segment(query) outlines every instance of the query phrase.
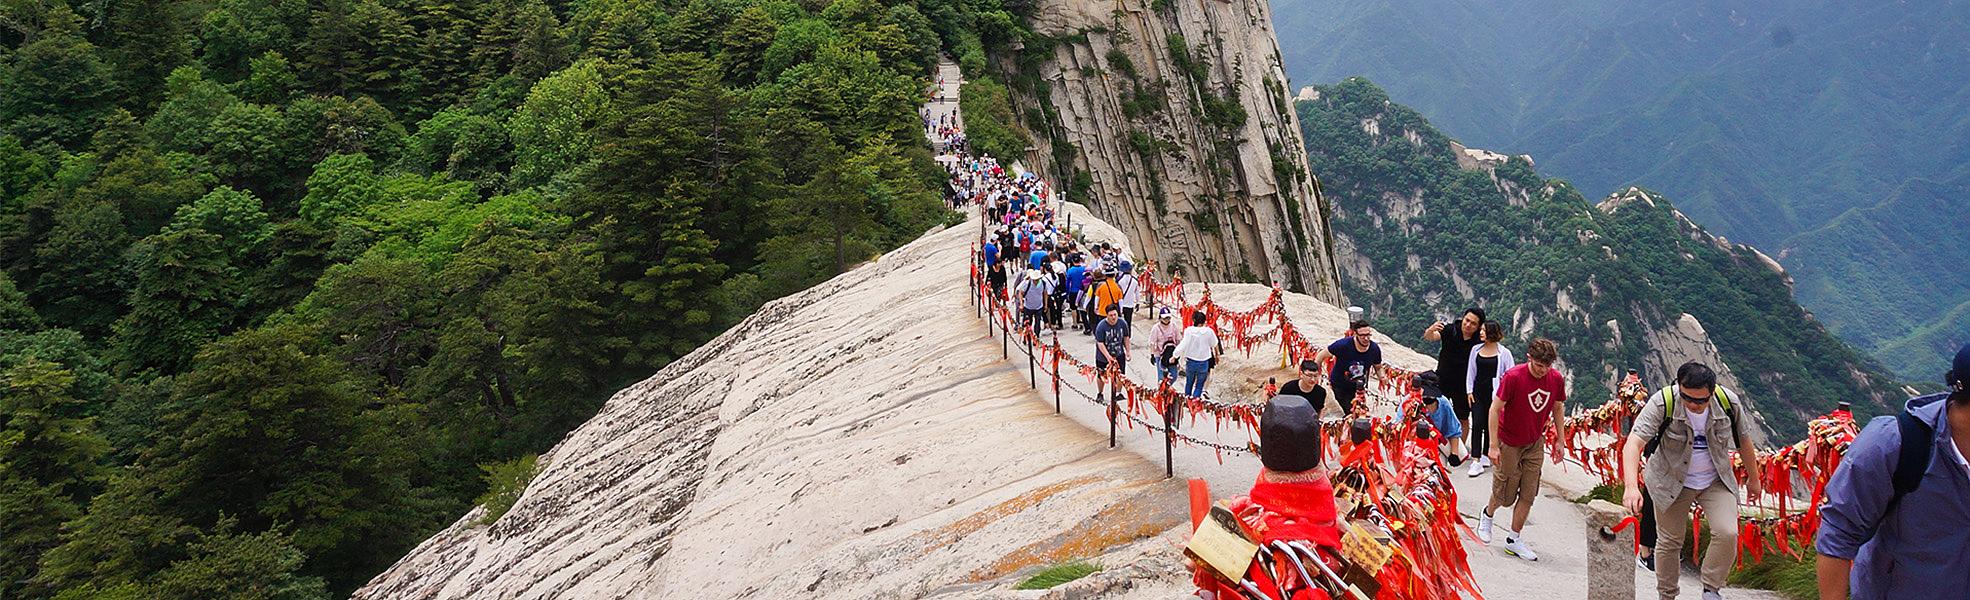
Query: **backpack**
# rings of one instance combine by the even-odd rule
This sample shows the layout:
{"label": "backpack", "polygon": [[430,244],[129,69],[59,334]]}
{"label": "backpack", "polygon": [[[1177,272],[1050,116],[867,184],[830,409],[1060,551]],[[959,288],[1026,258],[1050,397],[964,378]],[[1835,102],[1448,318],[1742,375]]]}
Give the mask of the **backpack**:
{"label": "backpack", "polygon": [[[1658,449],[1663,436],[1668,428],[1669,418],[1673,413],[1673,402],[1675,398],[1675,385],[1664,387],[1661,394],[1664,410],[1664,420],[1655,435],[1644,448],[1643,455],[1650,456]],[[1728,395],[1723,389],[1712,386],[1713,394],[1730,423],[1734,443],[1743,437]]]}
{"label": "backpack", "polygon": [[[1900,435],[1900,447],[1897,462],[1892,477],[1893,493],[1880,518],[1885,521],[1888,514],[1894,510],[1902,498],[1918,489],[1932,456],[1934,428],[1912,414],[1905,408],[1895,416]],[[1920,443],[1910,444],[1909,440],[1920,440]]]}
{"label": "backpack", "polygon": [[1038,304],[1043,306],[1050,286],[1045,278],[1036,280],[1027,277],[1024,290],[1025,296],[1025,303],[1022,305],[1028,307]]}

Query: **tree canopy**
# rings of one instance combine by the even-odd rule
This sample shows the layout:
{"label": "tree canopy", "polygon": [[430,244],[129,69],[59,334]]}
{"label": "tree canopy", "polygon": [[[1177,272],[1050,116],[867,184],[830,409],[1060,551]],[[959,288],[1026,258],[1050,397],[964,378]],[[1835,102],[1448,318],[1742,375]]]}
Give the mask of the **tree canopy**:
{"label": "tree canopy", "polygon": [[0,4],[0,184],[0,484],[0,598],[322,598],[345,595],[487,493],[486,468],[541,452],[595,412],[610,393],[683,355],[772,299],[829,278],[948,219],[916,112],[940,51],[977,61],[1019,36],[1018,19],[997,0],[487,0],[144,0],[117,3],[23,0]]}

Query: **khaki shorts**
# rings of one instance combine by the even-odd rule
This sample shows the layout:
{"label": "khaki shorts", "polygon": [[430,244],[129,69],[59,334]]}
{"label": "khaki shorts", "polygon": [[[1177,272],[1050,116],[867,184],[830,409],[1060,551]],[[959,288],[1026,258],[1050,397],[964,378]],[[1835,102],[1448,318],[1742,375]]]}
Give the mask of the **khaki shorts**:
{"label": "khaki shorts", "polygon": [[1494,468],[1494,480],[1490,505],[1497,507],[1516,506],[1529,507],[1538,494],[1543,466],[1543,439],[1524,446],[1513,446],[1501,443],[1498,448],[1499,459]]}

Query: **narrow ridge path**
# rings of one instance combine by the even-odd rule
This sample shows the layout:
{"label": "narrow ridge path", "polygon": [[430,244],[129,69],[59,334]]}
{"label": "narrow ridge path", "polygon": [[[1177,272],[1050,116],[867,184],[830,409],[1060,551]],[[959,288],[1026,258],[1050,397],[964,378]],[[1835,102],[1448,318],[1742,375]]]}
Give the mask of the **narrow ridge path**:
{"label": "narrow ridge path", "polygon": [[[1539,562],[1528,562],[1504,553],[1501,541],[1489,547],[1465,538],[1470,565],[1488,599],[1585,597],[1587,576],[1584,508],[1570,501],[1592,486],[1592,478],[1571,464],[1547,464],[1541,494],[1528,520],[1527,539],[1542,556]],[[1257,457],[1179,445],[1173,454],[1175,477],[1208,481],[1215,499],[1246,493],[1261,468]],[[934,95],[924,108],[926,136],[940,154],[946,145],[935,129],[943,115],[952,115],[960,132],[964,128],[958,100],[962,79],[958,66],[947,59],[938,66]],[[1095,386],[1077,372],[1063,371],[1059,403],[1062,416],[1099,433],[1109,426],[1105,407],[1094,402]],[[1157,465],[1165,462],[1164,438],[1118,417],[1116,445]],[[1472,478],[1455,468],[1452,479],[1459,498],[1458,506],[1472,527],[1490,495],[1491,472]],[[1085,224],[1088,239],[1129,246],[1122,232],[1095,219],[1085,207],[1048,198],[1077,228]],[[1248,434],[1231,426],[1220,431],[1207,419],[1177,426],[1183,434],[1221,444],[1244,445]],[[1092,339],[1073,329],[1071,315],[1059,339],[1070,355],[1092,365],[1095,352]],[[1385,339],[1380,341],[1392,365],[1418,371],[1429,368],[1426,357]],[[1224,398],[1248,396],[1243,380],[1214,373],[1207,387],[1213,396]],[[1287,300],[1290,313],[1345,312],[1303,295],[1289,293]],[[1250,356],[1227,349],[1220,370],[1277,360],[1270,352],[1255,352]],[[1055,402],[1049,365],[1037,365],[1035,397],[1042,402]],[[1126,375],[1136,382],[1155,382],[1154,368],[1138,356],[1128,357]],[[1730,600],[1785,600],[1783,596],[1768,591],[1727,588]],[[1132,327],[1136,340],[1146,340],[1155,318],[1145,302]],[[1636,568],[1636,598],[1655,597],[1655,574]],[[1701,590],[1694,569],[1685,568],[1681,598],[1700,600]],[[1008,360],[1016,369],[1027,370],[1027,352],[1017,340],[1009,343]],[[1221,294],[1220,299],[1235,307],[1256,304],[1264,298],[1258,294],[1241,304]],[[980,229],[978,210],[961,227]],[[1005,162],[1009,174],[1024,172],[1015,163]],[[1345,316],[1337,316],[1334,333],[1345,327]],[[1181,557],[1171,548],[1167,560],[1180,561]],[[1279,369],[1280,382],[1291,373]],[[1130,352],[1145,351],[1138,342]],[[1186,291],[1193,297],[1202,291]]]}

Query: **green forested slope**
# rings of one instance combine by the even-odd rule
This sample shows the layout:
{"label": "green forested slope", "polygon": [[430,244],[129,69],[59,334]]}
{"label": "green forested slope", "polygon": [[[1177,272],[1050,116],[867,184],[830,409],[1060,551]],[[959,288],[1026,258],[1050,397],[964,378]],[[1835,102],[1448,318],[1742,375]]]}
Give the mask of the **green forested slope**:
{"label": "green forested slope", "polygon": [[1520,157],[1489,170],[1460,168],[1448,138],[1366,79],[1355,78],[1319,88],[1321,99],[1298,102],[1312,167],[1333,205],[1332,227],[1354,247],[1358,260],[1342,268],[1349,300],[1374,308],[1384,331],[1407,343],[1420,343],[1420,332],[1437,315],[1453,315],[1475,302],[1504,322],[1509,343],[1518,348],[1535,335],[1558,340],[1567,366],[1583,381],[1611,385],[1618,373],[1638,365],[1647,351],[1644,331],[1664,329],[1685,311],[1698,318],[1750,394],[1755,394],[1773,429],[1788,439],[1804,431],[1802,417],[1820,414],[1840,400],[1851,400],[1865,413],[1900,396],[1878,366],[1831,335],[1792,301],[1783,274],[1770,268],[1750,247],[1725,243],[1685,219],[1660,194],[1632,188],[1597,207],[1564,180],[1542,178]]}
{"label": "green forested slope", "polygon": [[974,63],[1022,31],[998,0],[490,0],[137,0],[128,2],[0,1],[0,598],[320,598],[343,595],[458,516],[486,489],[480,464],[507,475],[589,416],[613,391],[689,351],[768,300],[826,278],[947,218],[915,111],[940,48]]}
{"label": "green forested slope", "polygon": [[[1964,231],[1970,231],[1970,175],[1949,183],[1917,179],[1902,185],[1878,205],[1848,212],[1822,229],[1800,235],[1789,243],[1782,260],[1798,269],[1798,297],[1819,312],[1848,316],[1831,328],[1843,338],[1862,340],[1861,346],[1897,372],[1914,381],[1939,382],[1953,352],[1970,339],[1970,295],[1970,282],[1960,276],[1959,265],[1970,264],[1970,244],[1960,244]],[[1911,240],[1911,245],[1890,243],[1886,240]]]}

